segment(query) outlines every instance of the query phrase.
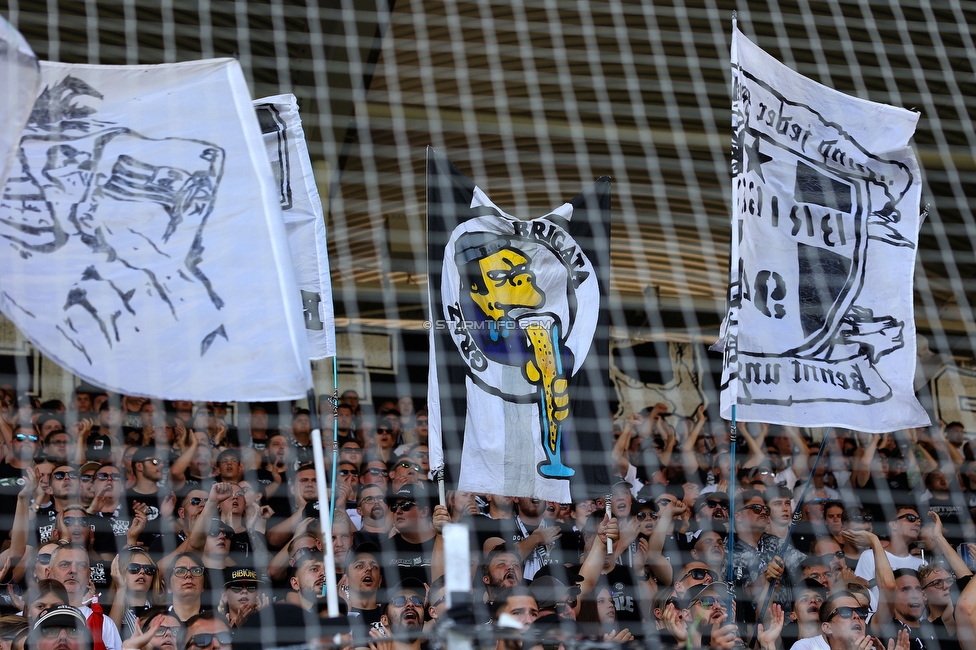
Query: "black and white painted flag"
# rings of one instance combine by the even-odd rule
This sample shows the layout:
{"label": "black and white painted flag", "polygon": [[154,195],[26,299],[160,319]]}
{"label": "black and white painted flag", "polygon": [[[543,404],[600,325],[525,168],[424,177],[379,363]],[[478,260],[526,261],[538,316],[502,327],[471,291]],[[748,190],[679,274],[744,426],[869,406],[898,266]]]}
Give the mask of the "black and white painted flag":
{"label": "black and white painted flag", "polygon": [[464,491],[536,498],[564,503],[608,493],[609,474],[603,442],[611,440],[608,297],[609,293],[610,179],[606,176],[572,200],[537,218],[525,221],[503,212],[447,159],[428,148],[427,181],[428,271],[430,330],[430,369],[428,389],[429,431],[432,469],[444,469],[448,485]]}
{"label": "black and white painted flag", "polygon": [[324,214],[308,152],[296,97],[292,93],[254,100],[267,152],[275,174],[276,187],[287,234],[292,263],[302,301],[305,331],[307,336],[310,359],[316,360],[336,356],[333,303]]}
{"label": "black and white painted flag", "polygon": [[18,146],[22,132],[30,115],[34,99],[37,95],[40,78],[39,63],[31,48],[21,34],[0,15],[0,186],[2,186],[16,161]]}
{"label": "black and white painted flag", "polygon": [[799,75],[756,47],[734,27],[732,46],[733,96],[733,198],[729,306],[718,348],[724,350],[721,415],[730,419],[732,405],[737,405],[737,419],[800,426],[836,426],[877,433],[930,424],[913,391],[916,347],[913,302],[913,278],[918,230],[921,177],[910,143],[918,117],[917,113],[848,96]]}
{"label": "black and white painted flag", "polygon": [[274,176],[240,64],[230,58],[152,66],[75,65],[41,62],[41,84],[0,203],[0,308],[42,352],[80,378],[113,391],[156,398],[228,401],[264,401],[304,397],[312,381],[300,301]]}

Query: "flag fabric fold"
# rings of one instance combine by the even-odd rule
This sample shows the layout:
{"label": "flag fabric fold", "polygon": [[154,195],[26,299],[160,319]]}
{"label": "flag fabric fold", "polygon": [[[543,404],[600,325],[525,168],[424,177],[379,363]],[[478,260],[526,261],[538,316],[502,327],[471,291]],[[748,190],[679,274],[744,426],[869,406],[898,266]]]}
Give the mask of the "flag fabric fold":
{"label": "flag fabric fold", "polygon": [[914,395],[915,341],[913,286],[922,179],[910,143],[919,115],[910,111],[851,97],[821,85],[787,68],[749,41],[734,26],[732,52],[733,84],[733,198],[729,306],[717,348],[724,351],[721,414],[728,419],[735,404],[739,420],[814,427],[835,426],[877,433],[929,424],[929,418]]}
{"label": "flag fabric fold", "polygon": [[2,186],[15,162],[21,134],[27,122],[40,82],[39,63],[31,48],[21,34],[0,15],[0,186]]}
{"label": "flag fabric fold", "polygon": [[571,201],[538,218],[523,221],[502,211],[447,159],[428,148],[427,201],[430,364],[428,391],[429,430],[432,468],[444,470],[447,484],[461,490],[566,502],[607,493],[609,476],[603,440],[611,440],[608,297],[609,293],[610,180],[606,176]]}
{"label": "flag fabric fold", "polygon": [[292,93],[255,100],[254,102],[268,155],[275,173],[276,188],[284,220],[293,267],[301,298],[310,359],[322,359],[336,355],[334,314],[324,215],[306,143],[296,97]]}
{"label": "flag fabric fold", "polygon": [[312,381],[301,307],[271,167],[263,145],[260,126],[239,64],[230,58],[153,66],[113,66],[42,63],[40,86],[0,203],[0,239],[7,253],[0,257],[0,308],[45,355],[82,379],[114,391],[155,398],[233,401],[303,398]]}

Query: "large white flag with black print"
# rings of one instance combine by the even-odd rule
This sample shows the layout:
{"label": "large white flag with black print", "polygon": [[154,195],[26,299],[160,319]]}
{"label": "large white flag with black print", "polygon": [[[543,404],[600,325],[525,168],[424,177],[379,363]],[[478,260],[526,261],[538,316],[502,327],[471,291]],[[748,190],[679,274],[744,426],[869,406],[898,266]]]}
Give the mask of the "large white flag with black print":
{"label": "large white flag with black print", "polygon": [[720,409],[727,419],[735,403],[739,420],[803,426],[841,426],[874,433],[930,424],[913,392],[916,347],[912,288],[918,228],[921,178],[910,142],[919,115],[907,110],[853,98],[809,80],[771,58],[734,28],[732,51],[733,89],[733,197],[729,308],[718,347],[725,349]]}
{"label": "large white flag with black print", "polygon": [[0,15],[0,185],[1,187],[16,159],[17,145],[30,113],[40,82],[39,63],[29,45],[20,33]]}
{"label": "large white flag with black print", "polygon": [[84,380],[115,391],[156,398],[261,401],[304,397],[312,382],[299,291],[295,281],[274,177],[244,77],[237,61],[223,59],[154,66],[72,65],[42,62],[40,87],[0,204],[0,308],[42,352]]}

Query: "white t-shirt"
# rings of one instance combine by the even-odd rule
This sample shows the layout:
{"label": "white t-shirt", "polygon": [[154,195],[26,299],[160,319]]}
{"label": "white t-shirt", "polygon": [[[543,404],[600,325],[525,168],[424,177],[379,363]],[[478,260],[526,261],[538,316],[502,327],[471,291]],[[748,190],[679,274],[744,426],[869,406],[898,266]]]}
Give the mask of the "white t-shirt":
{"label": "white t-shirt", "polygon": [[[876,580],[876,565],[873,550],[867,548],[861,555],[855,569],[855,574],[871,583]],[[893,571],[902,568],[907,568],[918,570],[923,564],[922,560],[912,555],[905,557],[896,556],[885,550],[885,552]],[[880,590],[875,583],[870,588],[870,609],[872,613],[877,611]]]}
{"label": "white t-shirt", "polygon": [[823,635],[817,635],[813,637],[809,637],[797,640],[788,650],[829,650],[829,646]]}

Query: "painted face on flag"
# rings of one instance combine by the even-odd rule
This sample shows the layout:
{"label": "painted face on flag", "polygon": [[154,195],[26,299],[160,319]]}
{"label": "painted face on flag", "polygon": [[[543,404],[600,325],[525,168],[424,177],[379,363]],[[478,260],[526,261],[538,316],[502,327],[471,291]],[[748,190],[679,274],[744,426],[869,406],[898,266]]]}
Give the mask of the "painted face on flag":
{"label": "painted face on flag", "polygon": [[562,461],[562,426],[569,413],[568,380],[577,368],[576,355],[589,349],[596,319],[587,317],[599,307],[599,294],[588,280],[592,268],[567,232],[556,221],[543,218],[528,222],[500,217],[480,217],[460,225],[452,238],[453,259],[445,257],[446,278],[455,277],[445,294],[446,313],[453,322],[454,340],[475,381],[499,396],[517,402],[532,401],[538,405],[539,430],[546,459],[539,467],[539,474],[548,478],[568,478],[575,472]]}

